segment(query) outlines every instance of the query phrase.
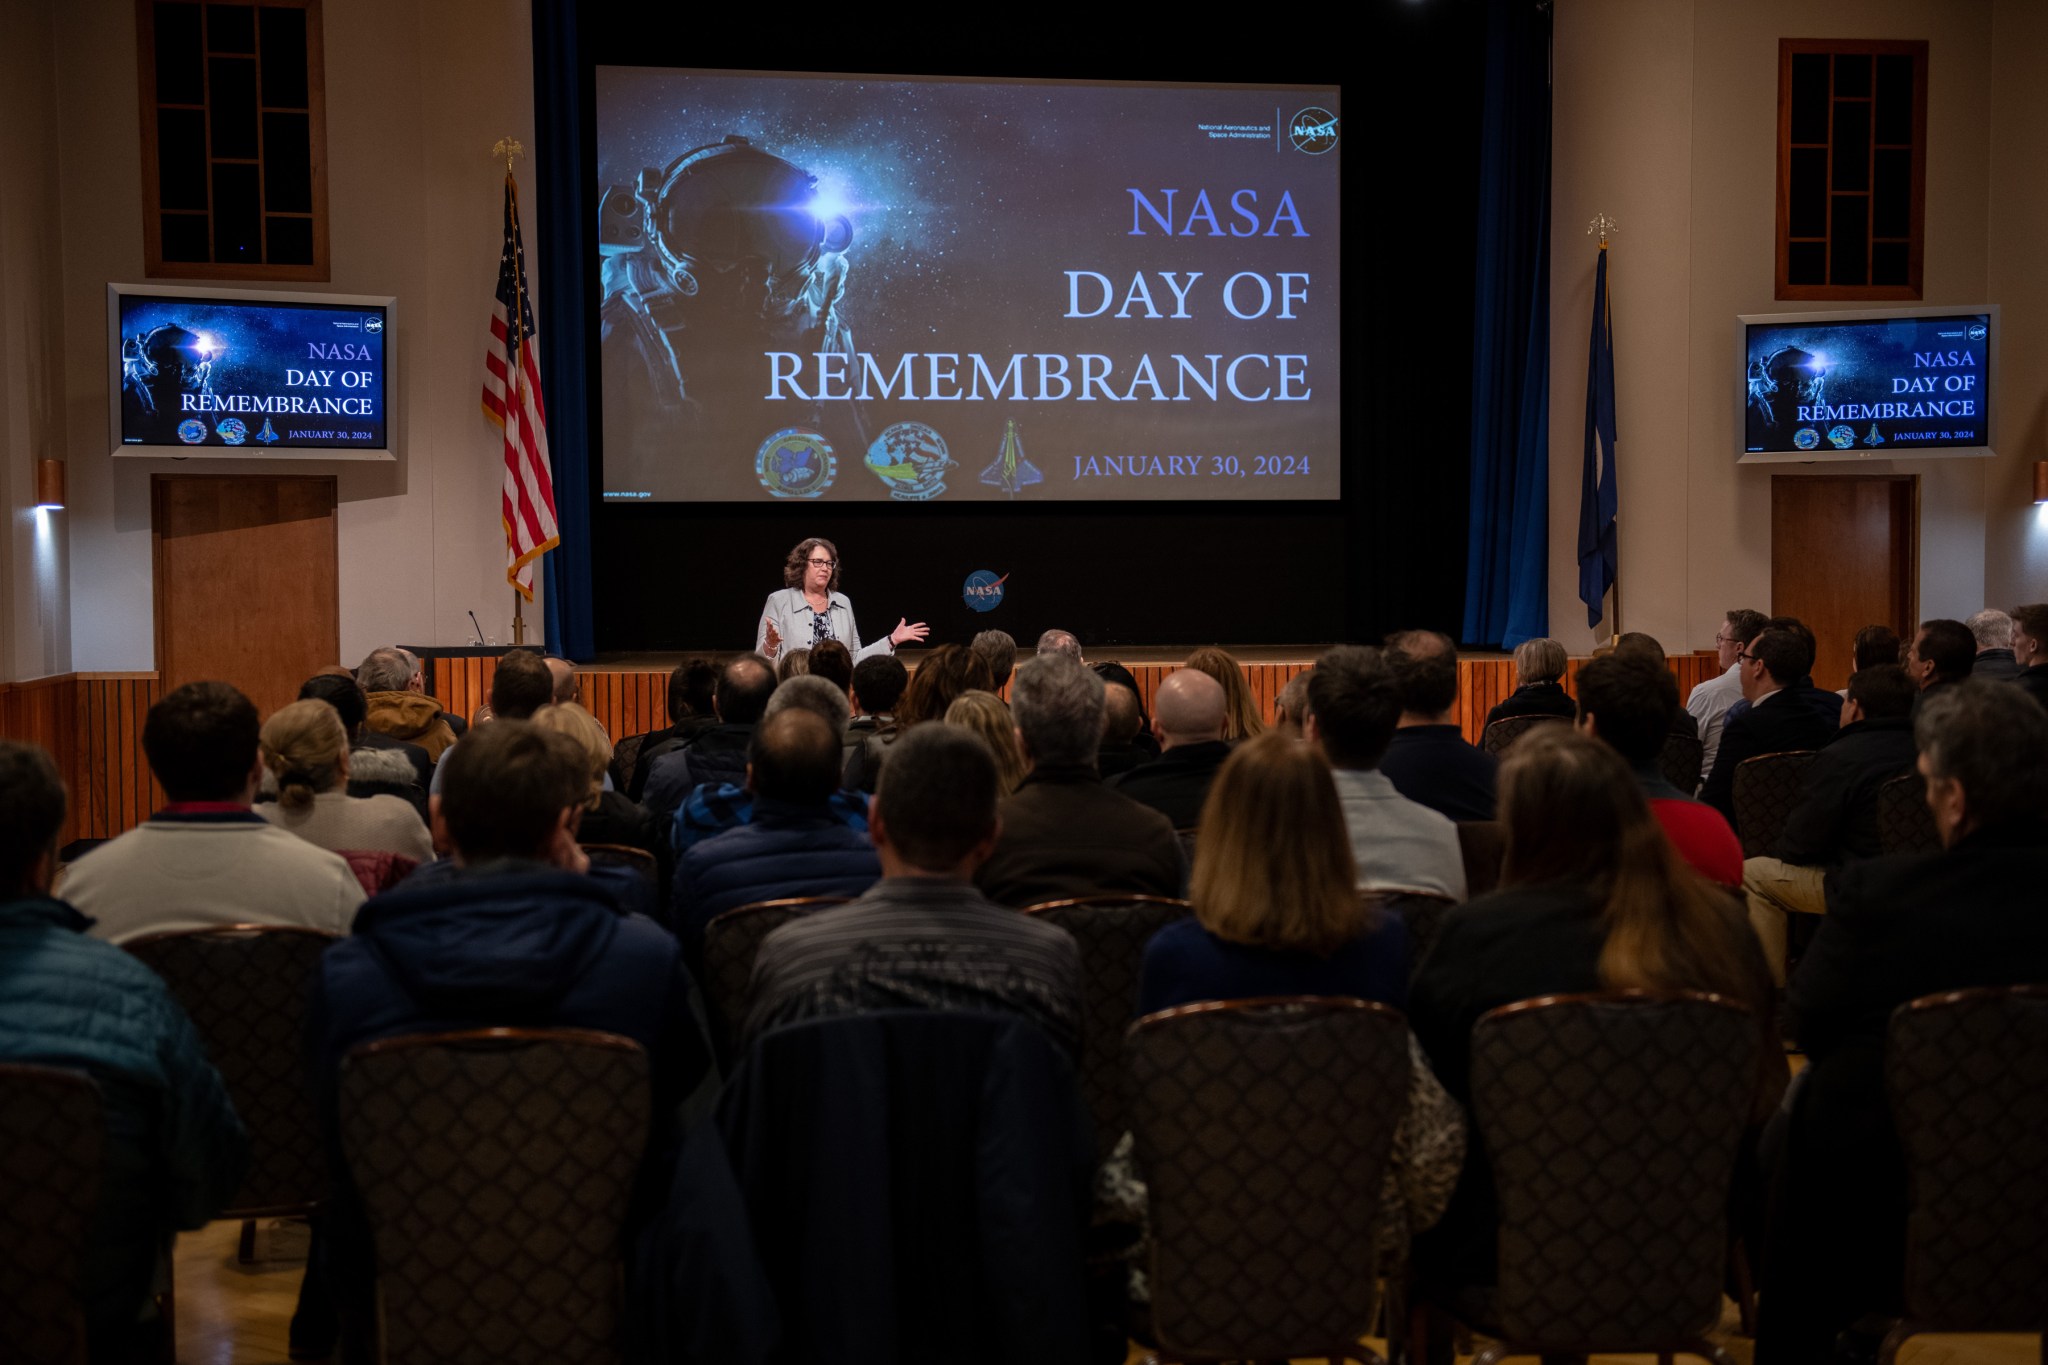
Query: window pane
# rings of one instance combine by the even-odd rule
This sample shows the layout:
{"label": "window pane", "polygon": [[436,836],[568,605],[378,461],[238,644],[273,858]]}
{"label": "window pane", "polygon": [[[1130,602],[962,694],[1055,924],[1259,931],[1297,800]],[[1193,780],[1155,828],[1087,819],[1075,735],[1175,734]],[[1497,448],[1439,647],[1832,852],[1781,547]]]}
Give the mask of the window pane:
{"label": "window pane", "polygon": [[308,104],[306,15],[302,9],[266,6],[260,14],[260,36],[262,72],[262,101],[267,107],[306,108]]}
{"label": "window pane", "polygon": [[1818,242],[1802,243],[1790,243],[1788,250],[1788,282],[1793,284],[1818,285],[1825,283],[1826,255],[1825,243]]}
{"label": "window pane", "polygon": [[1861,195],[1838,194],[1833,197],[1832,211],[1831,254],[1828,284],[1859,285],[1868,283],[1867,222],[1867,199]]}
{"label": "window pane", "polygon": [[1913,116],[1913,59],[1908,56],[1881,56],[1877,60],[1875,137],[1879,143],[1905,144],[1911,141]]}
{"label": "window pane", "polygon": [[202,111],[169,109],[158,112],[159,207],[166,209],[186,209],[204,212],[207,207],[207,169],[205,151],[205,117]]}
{"label": "window pane", "polygon": [[257,169],[254,165],[216,164],[213,168],[214,260],[221,263],[255,264],[262,261]]}
{"label": "window pane", "polygon": [[1834,108],[1834,127],[1832,188],[1836,190],[1862,190],[1868,188],[1869,172],[1869,106],[1861,103],[1837,101]]}
{"label": "window pane", "polygon": [[254,53],[254,13],[251,5],[219,4],[208,4],[207,23],[208,50],[213,53]]}
{"label": "window pane", "polygon": [[1827,152],[1822,148],[1792,150],[1790,169],[1791,176],[1789,226],[1790,235],[1796,237],[1818,237],[1827,235]]}
{"label": "window pane", "polygon": [[308,212],[312,210],[309,123],[307,114],[263,114],[264,148],[263,154],[265,207],[270,211]]}
{"label": "window pane", "polygon": [[1873,198],[1873,235],[1881,237],[1906,237],[1910,232],[1912,153],[1907,149],[1883,149],[1876,152],[1876,175]]}
{"label": "window pane", "polygon": [[1871,283],[1878,285],[1906,285],[1910,283],[1908,268],[1908,244],[1904,242],[1880,242],[1872,245]]}
{"label": "window pane", "polygon": [[206,262],[211,260],[207,217],[202,214],[164,213],[161,218],[162,255],[166,261],[187,262]]}
{"label": "window pane", "polygon": [[1871,92],[1871,59],[1868,55],[1854,54],[1841,54],[1834,57],[1835,96],[1868,96]]}
{"label": "window pane", "polygon": [[203,79],[204,72],[199,5],[183,3],[157,3],[154,8],[157,99],[159,103],[200,104],[204,99]]}
{"label": "window pane", "polygon": [[268,247],[268,264],[310,264],[313,259],[313,243],[312,220],[307,218],[267,217]]}
{"label": "window pane", "polygon": [[212,155],[217,158],[254,158],[257,154],[257,122],[254,61],[248,58],[210,58],[209,62],[211,133]]}
{"label": "window pane", "polygon": [[1792,58],[1792,101],[1791,138],[1794,143],[1820,143],[1826,141],[1828,133],[1829,60],[1825,54],[1800,54]]}

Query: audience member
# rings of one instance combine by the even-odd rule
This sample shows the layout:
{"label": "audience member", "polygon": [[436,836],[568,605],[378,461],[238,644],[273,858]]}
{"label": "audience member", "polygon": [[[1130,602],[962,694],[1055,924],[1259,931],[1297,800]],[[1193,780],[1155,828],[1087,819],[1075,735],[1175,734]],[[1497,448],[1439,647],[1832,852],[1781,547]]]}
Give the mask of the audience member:
{"label": "audience member", "polygon": [[1206,646],[1190,652],[1185,667],[1205,674],[1222,686],[1225,697],[1225,717],[1224,740],[1234,743],[1261,733],[1265,727],[1259,706],[1245,679],[1243,667],[1233,655],[1218,646]]}
{"label": "audience member", "polygon": [[388,647],[373,650],[358,667],[355,678],[366,694],[368,729],[421,746],[435,762],[458,738],[439,702],[425,693],[423,669],[408,651]]}
{"label": "audience member", "polygon": [[666,700],[669,725],[645,734],[634,756],[633,768],[624,789],[629,798],[637,802],[643,798],[646,783],[655,762],[718,724],[712,700],[720,668],[709,659],[696,658],[677,666],[669,675]]}
{"label": "audience member", "polygon": [[[490,719],[508,719],[529,720],[541,707],[551,704],[557,690],[557,677],[546,656],[529,649],[514,649],[501,656],[493,673],[486,710]],[[438,763],[429,792],[437,795],[441,791],[445,770]]]}
{"label": "audience member", "polygon": [[1852,649],[1853,659],[1853,671],[1886,664],[1899,664],[1902,657],[1902,644],[1896,631],[1885,625],[1870,625],[1860,629],[1854,638]]}
{"label": "audience member", "polygon": [[746,652],[729,661],[721,671],[713,697],[713,710],[720,722],[656,761],[647,778],[643,804],[662,819],[674,813],[697,786],[707,783],[742,783],[752,734],[776,687],[775,669],[764,656]]}
{"label": "audience member", "polygon": [[1792,1023],[1810,1062],[1790,1103],[1779,1182],[1781,1201],[1766,1254],[1757,1359],[1764,1365],[1826,1360],[1839,1332],[1866,1314],[1896,1314],[1907,1198],[1904,1169],[1884,1085],[1885,1032],[1895,1009],[1911,1000],[1941,991],[2048,981],[2048,916],[2042,915],[2041,872],[2048,849],[2048,716],[2006,685],[1970,679],[1927,698],[1915,723],[1920,768],[1943,847],[1939,853],[1895,855],[1847,865],[1827,880],[1827,913],[1800,964],[1788,996]]}
{"label": "audience member", "polygon": [[776,664],[776,675],[778,682],[785,682],[792,678],[807,675],[809,671],[810,647],[798,647],[782,650]]}
{"label": "audience member", "polygon": [[1211,783],[1232,750],[1223,738],[1227,723],[1226,690],[1204,671],[1186,666],[1171,673],[1157,689],[1152,727],[1161,749],[1161,757],[1107,780],[1107,786],[1162,813],[1180,831],[1196,827]]}
{"label": "audience member", "polygon": [[1402,708],[1394,735],[1378,766],[1400,794],[1456,820],[1489,820],[1494,817],[1497,758],[1466,741],[1454,719],[1458,690],[1456,650],[1449,638],[1432,631],[1407,631],[1388,637],[1384,658],[1392,671]]}
{"label": "audience member", "polygon": [[2013,619],[2008,613],[1994,608],[1987,608],[1970,617],[1966,623],[1976,643],[1976,654],[1971,670],[1971,676],[1996,681],[2011,681],[2018,677],[2020,670],[2012,649]]}
{"label": "audience member", "polygon": [[[1623,657],[1634,657],[1648,661],[1657,668],[1669,671],[1669,658],[1659,640],[1645,632],[1625,632],[1615,641],[1612,652]],[[1674,708],[1666,734],[1692,740],[1699,738],[1699,722],[1681,705]],[[1675,699],[1676,682],[1673,678],[1673,695]],[[1698,783],[1694,782],[1689,787],[1696,790]]]}
{"label": "audience member", "polygon": [[324,701],[307,699],[283,707],[261,727],[259,747],[263,762],[277,783],[277,800],[253,807],[258,816],[330,852],[383,851],[424,863],[434,855],[429,830],[411,803],[395,795],[354,796],[346,790],[352,769],[346,728],[333,707]]}
{"label": "audience member", "polygon": [[666,886],[671,864],[670,845],[663,822],[619,791],[606,789],[605,783],[614,747],[596,717],[576,701],[557,701],[534,712],[533,722],[537,727],[568,739],[583,758],[588,774],[588,787],[582,801],[576,835],[579,843],[622,846],[643,850],[655,859],[658,885]]}
{"label": "audience member", "polygon": [[1308,709],[1308,689],[1313,670],[1313,666],[1291,676],[1274,701],[1275,718],[1273,727],[1297,738],[1301,737],[1303,721]]}
{"label": "audience member", "polygon": [[1040,636],[1035,649],[1035,655],[1041,657],[1054,654],[1062,655],[1085,665],[1080,640],[1070,632],[1059,629],[1049,629]]}
{"label": "audience member", "polygon": [[1103,730],[1096,757],[1098,773],[1106,780],[1128,773],[1156,756],[1136,744],[1144,719],[1141,699],[1135,689],[1118,682],[1106,682]]}
{"label": "audience member", "polygon": [[[1136,708],[1138,729],[1129,742],[1137,753],[1139,763],[1159,756],[1159,746],[1152,733],[1152,722],[1144,700],[1144,691],[1135,675],[1120,661],[1104,661],[1086,665],[1109,686],[1119,686],[1128,690]],[[1112,728],[1119,734],[1123,732],[1121,722]],[[1103,776],[1112,775],[1106,769]]]}
{"label": "audience member", "polygon": [[446,876],[417,879],[366,904],[354,938],[329,950],[314,981],[307,1031],[313,1046],[315,1091],[336,1180],[324,1210],[330,1280],[340,1312],[348,1358],[368,1358],[375,1332],[374,1265],[366,1225],[339,1152],[336,1093],[342,1060],[353,1047],[379,1038],[494,1025],[583,1028],[624,1036],[646,1050],[654,1121],[642,1172],[664,1183],[678,1147],[677,1108],[706,1072],[709,1057],[693,1016],[692,985],[675,938],[647,918],[626,913],[607,886],[590,877],[575,835],[591,780],[588,760],[567,737],[503,715],[468,736],[449,756],[435,815],[455,853]]}
{"label": "audience member", "polygon": [[1028,769],[1016,736],[1016,727],[1008,706],[991,692],[970,691],[963,694],[952,703],[943,719],[948,723],[964,727],[975,733],[988,745],[997,765],[1000,796],[1007,797],[1020,786]]}
{"label": "audience member", "polygon": [[64,898],[94,920],[94,936],[117,943],[146,934],[241,923],[293,925],[346,935],[363,899],[363,890],[344,859],[270,823],[250,809],[262,771],[257,710],[242,693],[225,683],[201,682],[179,687],[151,706],[141,739],[150,768],[169,801],[147,821],[85,856],[67,870],[61,887]]}
{"label": "audience member", "polygon": [[[870,833],[883,878],[852,904],[814,913],[770,933],[761,945],[750,986],[746,1036],[798,1020],[887,1009],[992,1010],[1031,1018],[1067,1049],[1077,1047],[1081,1007],[1078,949],[1065,930],[994,904],[972,885],[976,871],[992,853],[999,835],[997,774],[986,746],[959,726],[927,725],[905,734],[893,750],[874,800]],[[1070,660],[1039,658],[1018,671],[1020,688],[1034,667],[1061,664],[1061,677],[1090,677]]]}
{"label": "audience member", "polygon": [[1185,880],[1184,858],[1172,825],[1163,815],[1103,786],[1093,764],[1102,726],[1104,683],[1094,673],[1064,657],[1042,654],[1018,668],[1013,682],[1011,706],[1030,771],[1019,790],[1001,802],[1001,830],[991,855],[979,863],[975,881],[986,894],[1002,904],[1023,907],[1049,900],[1096,894],[1132,893],[1179,896]]}
{"label": "audience member", "polygon": [[[1769,980],[1754,939],[1734,898],[1692,872],[1664,836],[1620,753],[1565,726],[1543,726],[1522,737],[1506,754],[1500,773],[1500,811],[1507,839],[1501,890],[1448,912],[1438,940],[1411,987],[1408,1010],[1414,1031],[1450,1094],[1469,1106],[1471,1033],[1485,1012],[1536,996],[1628,988],[1710,990],[1742,1002],[1757,1012],[1759,1113],[1767,1112],[1783,1082],[1784,1056],[1767,1038]],[[1473,1145],[1443,1221],[1415,1241],[1417,1273],[1447,1288],[1495,1283],[1497,1218],[1491,1169],[1483,1146]]]}
{"label": "audience member", "polygon": [[[1785,695],[1780,701],[1795,701],[1815,714],[1831,734],[1838,725],[1843,694],[1820,688],[1814,683],[1811,671],[1818,654],[1817,638],[1812,630],[1796,616],[1773,616],[1766,622],[1766,629],[1787,629],[1797,637],[1803,648],[1806,672],[1784,688]],[[1730,723],[1749,710],[1752,703],[1746,699],[1736,703],[1726,715]]]}
{"label": "audience member", "polygon": [[856,714],[847,728],[844,750],[843,785],[850,789],[873,794],[885,756],[902,731],[894,713],[908,684],[908,671],[897,657],[879,654],[860,660],[854,669],[851,701]]}
{"label": "audience member", "polygon": [[941,721],[954,699],[970,690],[991,691],[989,670],[986,662],[968,647],[960,644],[945,644],[931,651],[920,663],[912,675],[896,708],[896,722],[905,729],[929,721]]}
{"label": "audience member", "polygon": [[1624,758],[1664,833],[1687,863],[1706,878],[1732,888],[1743,883],[1742,848],[1725,816],[1672,785],[1658,767],[1658,756],[1670,732],[1673,715],[1684,714],[1679,706],[1676,681],[1667,667],[1642,653],[1619,648],[1608,657],[1589,661],[1578,673],[1579,728],[1604,742]]}
{"label": "audience member", "polygon": [[[703,840],[753,821],[755,808],[753,791],[743,782],[704,783],[694,789],[675,813],[668,835],[678,859]],[[842,748],[851,710],[847,696],[827,680],[806,675],[778,685],[762,712],[762,724],[788,710],[809,712],[827,725]],[[825,804],[837,823],[864,840],[867,830],[867,798],[857,791],[842,789],[832,792]]]}
{"label": "audience member", "polygon": [[552,687],[550,701],[557,704],[577,702],[579,697],[576,669],[573,663],[557,656],[547,655],[544,660],[549,671]]}
{"label": "audience member", "polygon": [[856,896],[867,890],[882,873],[867,831],[849,829],[829,806],[840,777],[839,738],[828,723],[809,710],[791,706],[764,719],[752,737],[746,787],[754,800],[749,822],[697,842],[677,862],[673,906],[679,936],[693,954],[710,920],[720,913],[753,902],[805,896]]}
{"label": "audience member", "polygon": [[2048,603],[2015,607],[2011,614],[2014,620],[2012,639],[2016,662],[2021,670],[2015,680],[2035,700],[2048,709]]}
{"label": "audience member", "polygon": [[1733,803],[1734,773],[1743,761],[1766,754],[1819,749],[1833,737],[1840,717],[1824,717],[1805,702],[1794,686],[1809,676],[1814,655],[1810,637],[1787,627],[1772,626],[1756,635],[1737,656],[1744,699],[1750,708],[1727,719],[1713,768],[1700,792],[1700,799],[1718,810],[1739,828]]}
{"label": "audience member", "polygon": [[1711,775],[1718,753],[1721,736],[1729,710],[1743,699],[1741,653],[1763,629],[1768,618],[1761,612],[1745,608],[1727,611],[1715,637],[1720,675],[1696,685],[1688,697],[1685,710],[1696,720],[1703,750],[1700,778],[1702,783]]}
{"label": "audience member", "polygon": [[243,1176],[247,1142],[224,1086],[187,1017],[158,976],[134,956],[88,937],[89,920],[51,893],[66,797],[54,762],[39,748],[0,740],[0,980],[0,1061],[82,1072],[98,1084],[104,1119],[97,1208],[89,1226],[80,1267],[84,1322],[92,1361],[172,1359],[169,1322],[140,1320],[163,1281],[162,1259],[174,1232],[201,1228],[230,1202]]}
{"label": "audience member", "polygon": [[1570,718],[1577,712],[1575,704],[1562,685],[1567,663],[1565,647],[1553,638],[1536,638],[1523,641],[1514,651],[1513,659],[1517,684],[1513,692],[1489,711],[1485,724],[1512,717],[1534,715]]}
{"label": "audience member", "polygon": [[[404,796],[424,815],[424,803],[434,764],[423,747],[367,728],[367,697],[351,672],[338,667],[309,678],[299,689],[298,700],[323,700],[335,709],[345,728],[352,759],[367,752],[396,755],[405,759],[406,775],[402,780],[415,786],[416,793],[392,792]],[[382,763],[373,765],[380,776],[392,770]],[[351,795],[374,794],[352,790]]]}
{"label": "audience member", "polygon": [[812,647],[808,661],[808,674],[828,680],[844,693],[851,693],[854,665],[851,651],[837,639],[829,638]]}
{"label": "audience member", "polygon": [[[1977,652],[1976,636],[1962,623],[1947,618],[1922,622],[1903,661],[1907,673],[1923,694],[1929,694],[1960,682],[1971,675]],[[1928,697],[1924,695],[1915,702],[1916,712]]]}
{"label": "audience member", "polygon": [[992,683],[991,691],[999,693],[1009,682],[1013,674],[1017,652],[1016,641],[1006,631],[990,629],[979,632],[971,639],[969,647],[989,667]]}
{"label": "audience member", "polygon": [[1324,653],[1309,677],[1304,736],[1332,767],[1360,890],[1426,893],[1464,900],[1467,888],[1457,827],[1449,818],[1400,794],[1378,767],[1393,736],[1401,712],[1400,693],[1383,651],[1359,646],[1338,646]]}

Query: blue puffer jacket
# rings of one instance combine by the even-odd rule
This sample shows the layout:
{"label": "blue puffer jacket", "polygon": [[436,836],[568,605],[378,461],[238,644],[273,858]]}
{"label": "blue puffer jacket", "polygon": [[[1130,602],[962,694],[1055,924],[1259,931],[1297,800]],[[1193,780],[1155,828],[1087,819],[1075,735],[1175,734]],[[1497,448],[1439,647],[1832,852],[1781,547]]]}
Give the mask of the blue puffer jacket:
{"label": "blue puffer jacket", "polygon": [[0,1062],[36,1064],[83,1071],[99,1084],[108,1129],[101,1196],[87,1251],[85,1287],[89,1325],[97,1348],[133,1326],[149,1295],[158,1250],[168,1230],[199,1228],[226,1206],[242,1179],[247,1157],[246,1137],[228,1096],[187,1016],[154,972],[126,952],[87,936],[91,921],[63,902],[35,896],[0,904]]}
{"label": "blue puffer jacket", "polygon": [[866,833],[849,828],[829,805],[806,806],[757,797],[751,821],[696,844],[678,861],[672,909],[678,933],[693,954],[701,943],[705,926],[714,915],[750,902],[801,896],[858,896],[881,876],[878,858]]}

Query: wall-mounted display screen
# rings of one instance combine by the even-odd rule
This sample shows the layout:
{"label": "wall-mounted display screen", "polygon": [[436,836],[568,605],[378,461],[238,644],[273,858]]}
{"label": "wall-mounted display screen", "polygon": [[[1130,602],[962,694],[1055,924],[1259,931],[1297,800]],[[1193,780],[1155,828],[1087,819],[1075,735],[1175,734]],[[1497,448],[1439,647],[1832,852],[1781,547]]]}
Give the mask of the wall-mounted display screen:
{"label": "wall-mounted display screen", "polygon": [[1741,462],[1778,462],[1993,454],[1992,420],[1998,317],[1996,306],[1745,316],[1737,321],[1742,370]]}
{"label": "wall-mounted display screen", "polygon": [[396,314],[392,297],[202,289],[150,284],[108,286],[112,446],[117,455],[394,459],[389,422],[389,388]]}

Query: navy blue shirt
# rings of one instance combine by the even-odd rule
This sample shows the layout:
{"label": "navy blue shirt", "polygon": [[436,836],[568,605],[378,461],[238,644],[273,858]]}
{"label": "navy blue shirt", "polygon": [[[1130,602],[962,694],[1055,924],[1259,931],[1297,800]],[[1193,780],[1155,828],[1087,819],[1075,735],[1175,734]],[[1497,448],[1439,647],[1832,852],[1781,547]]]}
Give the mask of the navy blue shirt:
{"label": "navy blue shirt", "polygon": [[1138,1013],[1145,1014],[1189,1003],[1283,995],[1347,996],[1405,1006],[1409,945],[1406,927],[1396,915],[1381,915],[1370,931],[1326,957],[1304,952],[1274,950],[1229,942],[1214,936],[1193,917],[1182,918],[1157,932],[1145,947],[1141,971]]}
{"label": "navy blue shirt", "polygon": [[1498,758],[1466,741],[1458,726],[1446,724],[1397,728],[1379,768],[1402,796],[1435,810],[1455,821],[1495,819]]}

